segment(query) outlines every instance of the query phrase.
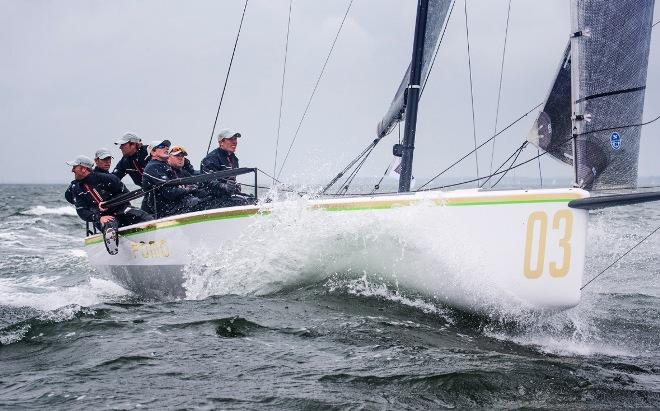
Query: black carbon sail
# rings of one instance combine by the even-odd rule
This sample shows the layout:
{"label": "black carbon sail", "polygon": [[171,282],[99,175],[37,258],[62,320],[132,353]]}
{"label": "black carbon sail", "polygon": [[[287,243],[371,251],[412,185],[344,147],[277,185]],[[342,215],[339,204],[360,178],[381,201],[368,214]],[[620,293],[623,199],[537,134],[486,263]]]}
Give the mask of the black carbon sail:
{"label": "black carbon sail", "polygon": [[[447,14],[451,4],[452,0],[429,0],[423,52],[423,62],[421,76],[422,82],[421,87],[423,88],[438,41],[446,20]],[[409,64],[398,89],[387,112],[377,127],[377,131],[378,137],[382,137],[389,133],[396,124],[404,119],[405,113],[406,91],[410,80],[411,68]]]}
{"label": "black carbon sail", "polygon": [[573,165],[573,158],[571,139],[572,132],[571,111],[571,51],[569,42],[563,53],[556,77],[543,107],[528,135],[527,140],[541,149],[547,152],[553,157],[569,165]]}
{"label": "black carbon sail", "polygon": [[572,31],[571,46],[572,94],[577,157],[576,181],[579,186],[588,189],[597,189],[636,186],[641,128],[629,126],[642,123],[654,0],[622,0],[612,1],[590,0],[572,0]]}

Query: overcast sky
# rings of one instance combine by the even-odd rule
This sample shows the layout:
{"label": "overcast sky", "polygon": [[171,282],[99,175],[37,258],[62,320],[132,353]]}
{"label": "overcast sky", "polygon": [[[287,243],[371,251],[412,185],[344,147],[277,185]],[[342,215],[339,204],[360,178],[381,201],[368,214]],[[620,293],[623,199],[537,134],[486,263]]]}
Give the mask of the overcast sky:
{"label": "overcast sky", "polygon": [[[74,1],[0,0],[0,131],[5,155],[0,163],[0,183],[66,183],[73,177],[64,162],[82,153],[91,156],[98,147],[111,148],[117,160],[120,154],[113,142],[126,131],[136,132],[145,142],[164,137],[186,147],[196,168],[205,153],[243,6],[244,0],[174,1],[154,0]],[[376,125],[386,111],[410,58],[416,0],[355,0],[282,175],[284,181],[326,181],[334,175],[375,137]],[[237,153],[243,166],[255,166],[271,172],[273,168],[289,0],[250,0],[218,126],[234,128],[243,134]],[[421,104],[413,173],[421,177],[434,174],[473,148],[465,27],[464,0],[458,0]],[[503,81],[499,121],[500,128],[543,100],[550,86],[570,30],[570,0],[513,0]],[[278,160],[280,164],[293,136],[349,0],[294,0]],[[508,0],[467,0],[478,140],[483,141],[493,133]],[[643,128],[639,174],[660,176],[660,123]],[[645,120],[660,115],[660,47],[653,33],[646,97]],[[531,115],[496,141],[495,162],[502,161],[523,141],[535,117]],[[379,175],[389,164],[395,132],[381,143],[363,169],[363,175]],[[544,158],[541,164],[546,176],[570,177],[571,169]],[[449,175],[476,176],[474,158]],[[480,153],[480,173],[489,169],[490,147]],[[518,171],[518,176],[537,176],[537,163]],[[660,18],[657,4],[654,22]]]}

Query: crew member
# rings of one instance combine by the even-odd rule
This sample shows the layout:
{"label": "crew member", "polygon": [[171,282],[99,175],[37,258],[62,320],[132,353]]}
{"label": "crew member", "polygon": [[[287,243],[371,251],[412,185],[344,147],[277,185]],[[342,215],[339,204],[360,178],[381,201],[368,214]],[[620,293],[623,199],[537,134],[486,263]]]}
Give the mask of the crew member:
{"label": "crew member", "polygon": [[103,173],[109,173],[113,157],[112,156],[110,150],[105,148],[101,148],[96,151],[94,161],[96,165],[93,171]]}
{"label": "crew member", "polygon": [[141,186],[143,177],[143,172],[149,157],[146,147],[143,146],[140,138],[132,133],[125,133],[115,144],[119,146],[123,156],[118,162],[112,173],[121,180],[127,173],[136,185]]}
{"label": "crew member", "polygon": [[[223,129],[218,133],[217,138],[219,147],[210,152],[201,162],[200,173],[204,174],[231,169],[239,168],[239,160],[235,154],[238,138],[240,138],[241,134],[231,129]],[[223,184],[211,188],[216,196],[224,196],[224,206],[243,205],[250,203],[249,199],[241,196],[241,185],[235,182],[237,177],[233,176],[226,179]]]}
{"label": "crew member", "polygon": [[170,147],[168,151],[169,157],[168,155],[167,161],[168,165],[172,168],[176,178],[189,177],[198,174],[194,169],[191,164],[187,157],[187,153],[184,147],[176,145]]}
{"label": "crew member", "polygon": [[145,166],[142,184],[142,188],[148,193],[143,204],[143,209],[147,209],[153,212],[158,218],[197,210],[201,200],[195,194],[197,187],[193,185],[181,186],[160,186],[168,181],[178,178],[177,175],[168,164],[168,150],[171,144],[169,140],[158,140],[152,142],[147,149],[150,154],[150,162]]}
{"label": "crew member", "polygon": [[85,221],[93,223],[97,229],[104,231],[108,226],[116,227],[134,224],[153,219],[150,215],[141,210],[131,206],[129,202],[122,203],[108,208],[104,204],[115,197],[128,191],[124,184],[115,176],[109,173],[93,172],[94,162],[86,156],[79,156],[74,160],[66,163],[71,166],[75,177],[66,192],[71,194],[73,203],[80,218]]}
{"label": "crew member", "polygon": [[237,147],[237,141],[241,136],[241,134],[230,129],[223,129],[218,133],[217,138],[219,147],[208,153],[206,157],[202,160],[200,169],[201,173],[208,173],[226,170],[228,169],[239,168],[239,161],[235,154]]}

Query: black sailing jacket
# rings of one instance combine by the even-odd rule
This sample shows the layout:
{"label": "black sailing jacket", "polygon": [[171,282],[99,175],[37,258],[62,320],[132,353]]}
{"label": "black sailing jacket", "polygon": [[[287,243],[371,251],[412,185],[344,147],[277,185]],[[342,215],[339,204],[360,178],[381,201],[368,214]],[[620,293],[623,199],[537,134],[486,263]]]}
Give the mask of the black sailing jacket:
{"label": "black sailing jacket", "polygon": [[147,147],[141,146],[133,156],[123,156],[116,165],[112,173],[121,180],[124,176],[128,174],[134,183],[139,186],[142,186],[143,177],[142,177],[144,169],[149,161],[147,158]]}
{"label": "black sailing jacket", "polygon": [[101,215],[113,215],[117,209],[128,206],[129,203],[120,204],[102,213],[100,211],[98,206],[100,202],[107,201],[120,194],[128,192],[124,184],[114,175],[107,173],[92,172],[88,176],[81,180],[76,180],[72,181],[65,194],[67,201],[71,202],[75,205],[77,214],[85,221],[92,222],[98,222]]}
{"label": "black sailing jacket", "polygon": [[207,155],[201,162],[200,173],[204,174],[236,168],[239,168],[239,161],[235,154],[218,148],[207,154]]}
{"label": "black sailing jacket", "polygon": [[180,170],[178,175],[166,162],[156,160],[151,160],[145,168],[142,183],[142,189],[148,192],[143,208],[148,207],[147,211],[155,215],[159,218],[185,212],[193,211],[199,202],[198,198],[190,193],[190,191],[178,186],[162,187],[149,191],[167,181],[181,177]]}

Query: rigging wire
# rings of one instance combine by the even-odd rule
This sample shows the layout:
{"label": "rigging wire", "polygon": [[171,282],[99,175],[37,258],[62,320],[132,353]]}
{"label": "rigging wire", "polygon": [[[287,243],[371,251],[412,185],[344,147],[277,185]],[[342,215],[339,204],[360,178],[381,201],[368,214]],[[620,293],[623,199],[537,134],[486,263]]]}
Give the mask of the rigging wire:
{"label": "rigging wire", "polygon": [[641,244],[647,239],[660,230],[660,226],[656,228],[623,254],[616,259],[609,265],[581,287],[580,290],[582,290],[586,287],[596,279],[620,260],[635,249],[635,248]]}
{"label": "rigging wire", "polygon": [[540,187],[543,188],[543,181],[541,165],[540,154],[540,150],[537,146],[537,155],[539,155],[538,160],[538,166],[540,183]]}
{"label": "rigging wire", "polygon": [[[449,166],[425,183],[421,186],[415,191],[420,191],[421,189],[429,184],[450,169],[472,154],[473,152],[482,147],[495,138],[506,131],[514,125],[520,121],[543,104],[543,101],[532,108],[508,125],[503,129],[482,143],[473,150],[466,154],[458,160]],[[476,181],[481,180],[481,178],[478,179],[470,181]]]}
{"label": "rigging wire", "polygon": [[473,151],[475,155],[477,177],[479,177],[479,166],[477,149],[476,126],[474,104],[473,86],[471,64],[470,50],[469,31],[468,19],[467,4],[467,0],[464,1],[466,38],[467,42],[467,47],[469,79],[470,88],[471,106],[472,114],[473,136],[475,149]]}
{"label": "rigging wire", "polygon": [[301,128],[303,122],[307,114],[313,98],[316,92],[327,65],[348,15],[354,0],[350,0],[340,25],[332,44],[313,89],[298,125],[278,173],[276,177],[280,176]]}
{"label": "rigging wire", "polygon": [[[511,165],[499,178],[491,187],[491,188],[496,186],[506,175],[508,171],[512,169],[521,153],[527,145],[528,141],[525,141],[520,147],[517,151],[517,153],[514,158],[511,164]],[[515,174],[514,176],[514,182],[515,180]]]}
{"label": "rigging wire", "polygon": [[211,134],[207,148],[207,155],[210,150],[210,148],[213,137],[218,120],[221,107],[224,97],[235,54],[237,48],[237,44],[239,39],[248,3],[249,0],[245,0],[244,8],[242,14],[234,45],[229,64],[219,103],[214,122]]}
{"label": "rigging wire", "polygon": [[655,27],[659,22],[660,24],[660,19],[659,21],[657,21],[651,26],[652,28]]}
{"label": "rigging wire", "polygon": [[[503,73],[505,58],[508,36],[509,23],[510,19],[511,4],[511,0],[509,0],[508,7],[506,24],[502,56],[501,63],[498,93],[495,121],[494,129],[494,133],[497,133],[497,129],[499,114],[501,98],[501,94],[503,79]],[[496,139],[493,139],[492,143],[491,158],[489,172],[491,174],[493,165],[495,148]]]}
{"label": "rigging wire", "polygon": [[[283,102],[284,98],[285,80],[286,70],[287,66],[287,62],[289,39],[291,21],[291,17],[292,5],[293,0],[289,0],[289,5],[287,31],[286,36],[284,57],[282,77],[281,86],[281,90],[279,110],[277,133],[276,139],[275,156],[273,170],[273,175],[276,173],[277,165],[278,151],[280,135],[282,114]],[[273,179],[272,184],[275,184],[275,180],[273,176]]]}
{"label": "rigging wire", "polygon": [[[527,141],[526,141],[522,143],[520,147],[519,147],[504,161],[500,165],[496,170],[495,173],[499,172],[511,159],[515,156],[527,145]],[[480,188],[483,188],[488,181],[490,181],[495,174],[492,171],[490,174],[481,185]]]}
{"label": "rigging wire", "polygon": [[[593,133],[603,131],[644,126],[652,123],[660,119],[660,114],[658,116],[649,121],[635,124],[625,125],[621,125],[617,127],[613,127],[588,131],[580,134],[576,136],[572,136],[559,144],[563,144],[566,143],[579,136]],[[516,169],[549,153],[545,151],[517,165],[513,166],[506,170],[497,173],[493,173],[490,177],[501,174],[513,169]],[[428,184],[428,182],[416,191],[428,191],[441,188],[452,187],[477,181],[480,179],[471,179],[458,183],[430,188],[422,190],[421,188]],[[464,156],[460,161],[472,153],[468,153],[468,155]]]}

